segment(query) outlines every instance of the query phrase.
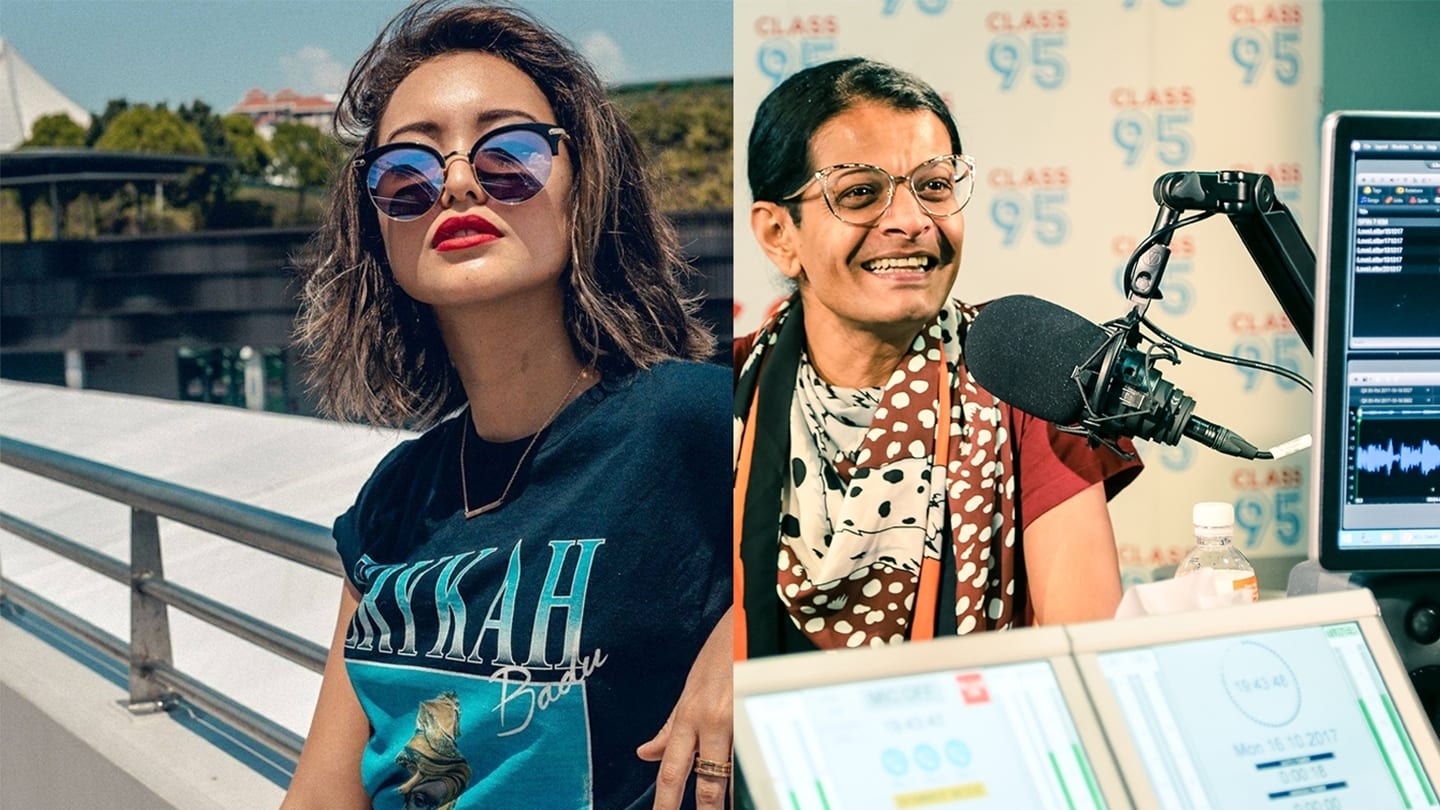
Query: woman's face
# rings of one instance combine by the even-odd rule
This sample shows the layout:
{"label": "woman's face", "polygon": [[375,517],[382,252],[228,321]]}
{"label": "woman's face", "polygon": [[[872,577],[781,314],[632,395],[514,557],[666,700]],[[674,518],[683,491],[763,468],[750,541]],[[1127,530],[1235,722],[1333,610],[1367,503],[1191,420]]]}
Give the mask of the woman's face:
{"label": "woman's face", "polygon": [[445,310],[480,304],[516,304],[527,297],[550,305],[561,300],[558,281],[570,257],[570,201],[574,175],[563,140],[547,182],[537,195],[516,205],[493,201],[478,183],[467,155],[478,139],[502,125],[531,122],[555,124],[555,114],[538,86],[522,71],[497,56],[478,52],[455,52],[433,58],[419,65],[397,86],[377,128],[377,146],[401,141],[431,145],[443,155],[458,152],[446,161],[444,187],[439,201],[427,213],[411,221],[394,221],[380,214],[380,227],[393,277],[406,294],[442,314]]}
{"label": "woman's face", "polygon": [[[809,320],[813,311],[842,329],[882,333],[920,328],[938,313],[957,276],[964,234],[964,212],[937,218],[926,213],[906,183],[897,184],[891,206],[874,225],[860,226],[842,222],[830,213],[817,182],[808,187],[801,198],[801,221],[796,229],[795,262],[786,272],[796,277]],[[928,111],[899,110],[875,103],[862,103],[838,115],[817,129],[810,143],[811,164],[820,169],[845,162],[876,165],[896,177],[906,176],[926,160],[953,152],[949,135],[939,117]]]}

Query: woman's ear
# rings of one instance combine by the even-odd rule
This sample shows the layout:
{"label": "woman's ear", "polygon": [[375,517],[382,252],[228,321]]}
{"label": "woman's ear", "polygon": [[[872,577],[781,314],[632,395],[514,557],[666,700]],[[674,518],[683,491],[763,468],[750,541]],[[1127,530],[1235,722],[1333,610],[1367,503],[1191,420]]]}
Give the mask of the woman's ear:
{"label": "woman's ear", "polygon": [[803,270],[799,256],[799,239],[798,228],[786,206],[771,202],[755,202],[751,210],[751,225],[755,238],[768,257],[786,277],[797,280]]}

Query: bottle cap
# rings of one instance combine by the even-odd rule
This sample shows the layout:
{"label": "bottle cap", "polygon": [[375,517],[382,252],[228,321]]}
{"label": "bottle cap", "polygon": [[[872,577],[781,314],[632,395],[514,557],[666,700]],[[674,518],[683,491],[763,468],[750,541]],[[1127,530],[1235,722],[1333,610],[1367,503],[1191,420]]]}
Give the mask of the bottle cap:
{"label": "bottle cap", "polygon": [[1234,527],[1234,509],[1232,504],[1224,502],[1199,502],[1194,505],[1192,512],[1192,522],[1197,527]]}

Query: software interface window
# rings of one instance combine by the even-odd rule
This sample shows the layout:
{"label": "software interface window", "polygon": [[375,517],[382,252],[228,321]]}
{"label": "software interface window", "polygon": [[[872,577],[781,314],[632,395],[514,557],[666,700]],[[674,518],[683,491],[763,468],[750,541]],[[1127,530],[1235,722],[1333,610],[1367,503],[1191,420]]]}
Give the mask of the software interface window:
{"label": "software interface window", "polygon": [[1345,354],[1347,426],[1345,461],[1347,467],[1339,541],[1341,548],[1401,548],[1440,545],[1440,142],[1415,139],[1359,140],[1348,144],[1352,168],[1350,248],[1350,307]]}

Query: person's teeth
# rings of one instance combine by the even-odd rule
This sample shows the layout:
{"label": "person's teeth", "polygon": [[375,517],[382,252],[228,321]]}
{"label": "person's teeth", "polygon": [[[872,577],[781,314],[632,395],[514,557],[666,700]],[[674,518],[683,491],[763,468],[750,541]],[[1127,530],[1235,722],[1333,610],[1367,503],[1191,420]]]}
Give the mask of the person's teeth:
{"label": "person's teeth", "polygon": [[913,256],[915,257],[891,258],[880,258],[866,263],[865,267],[868,271],[877,273],[894,272],[902,272],[927,269],[929,262],[928,258],[923,256]]}

